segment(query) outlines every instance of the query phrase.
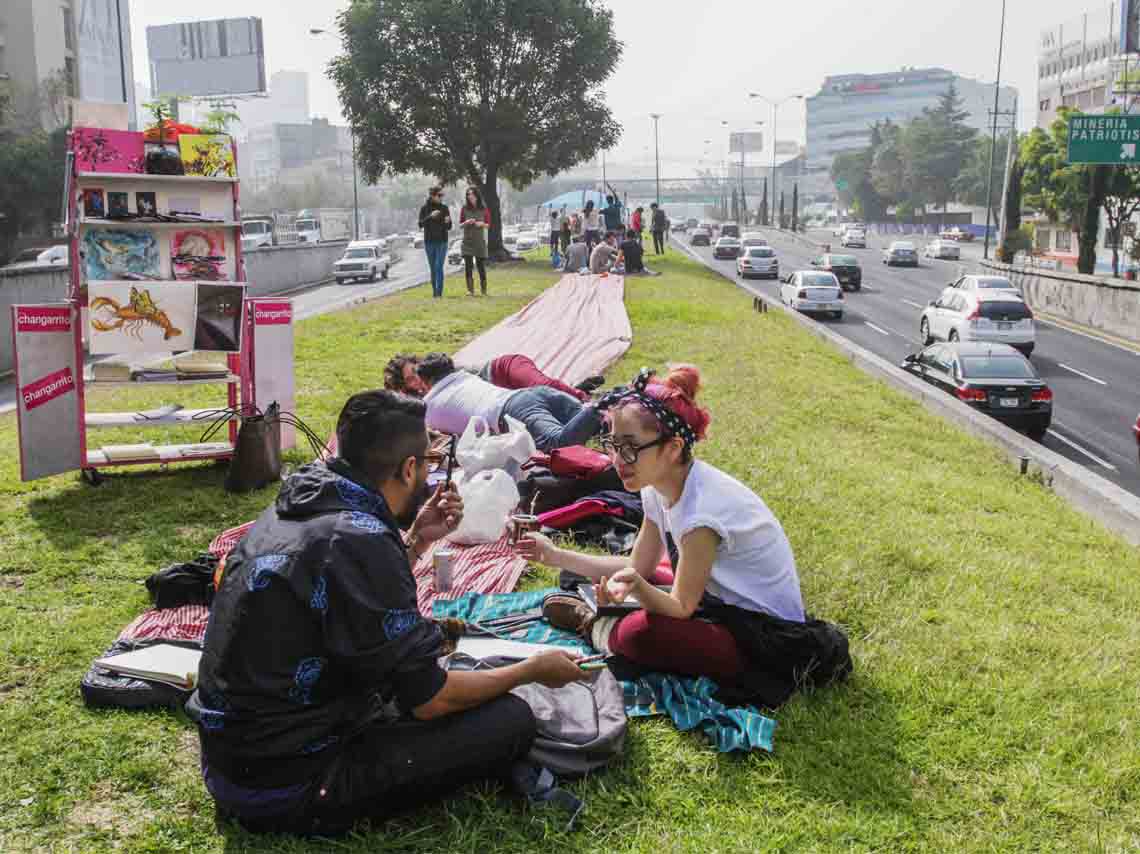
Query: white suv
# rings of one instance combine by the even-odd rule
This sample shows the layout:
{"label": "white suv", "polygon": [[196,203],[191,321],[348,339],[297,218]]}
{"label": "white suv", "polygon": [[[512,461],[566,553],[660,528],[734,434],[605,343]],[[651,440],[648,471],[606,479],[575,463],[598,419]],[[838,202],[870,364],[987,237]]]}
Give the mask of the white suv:
{"label": "white suv", "polygon": [[843,233],[840,242],[841,246],[845,248],[866,248],[866,233],[864,229],[860,227],[848,227]]}
{"label": "white suv", "polygon": [[337,283],[342,284],[351,279],[356,280],[363,279],[372,283],[378,278],[387,279],[391,261],[386,249],[386,241],[377,239],[350,242],[346,248],[343,257],[334,264],[334,275]]}
{"label": "white suv", "polygon": [[999,289],[971,291],[956,287],[949,287],[923,311],[920,323],[920,338],[925,346],[939,340],[953,342],[979,341],[1009,344],[1028,357],[1035,348],[1035,326],[1032,310],[1017,293]]}

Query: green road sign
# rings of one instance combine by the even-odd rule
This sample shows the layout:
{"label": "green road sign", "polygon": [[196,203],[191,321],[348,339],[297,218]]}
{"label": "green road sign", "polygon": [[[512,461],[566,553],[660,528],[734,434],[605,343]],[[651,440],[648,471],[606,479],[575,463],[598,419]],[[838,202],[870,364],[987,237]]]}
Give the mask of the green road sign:
{"label": "green road sign", "polygon": [[1073,164],[1140,165],[1140,115],[1098,115],[1074,114],[1069,118],[1068,162]]}

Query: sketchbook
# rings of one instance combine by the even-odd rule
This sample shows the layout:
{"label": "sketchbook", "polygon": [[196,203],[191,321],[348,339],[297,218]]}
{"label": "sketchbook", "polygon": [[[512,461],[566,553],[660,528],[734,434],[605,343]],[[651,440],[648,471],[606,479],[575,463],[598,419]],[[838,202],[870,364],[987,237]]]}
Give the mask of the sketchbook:
{"label": "sketchbook", "polygon": [[157,644],[148,647],[96,660],[95,665],[113,672],[145,680],[160,682],[185,690],[191,690],[196,686],[199,663],[202,656],[202,651],[168,644]]}
{"label": "sketchbook", "polygon": [[[593,584],[580,584],[577,591],[592,611],[600,616],[612,616],[621,617],[644,608],[634,594],[630,594],[621,604],[607,604],[599,607]],[[669,594],[672,590],[671,586],[656,586],[660,590]]]}

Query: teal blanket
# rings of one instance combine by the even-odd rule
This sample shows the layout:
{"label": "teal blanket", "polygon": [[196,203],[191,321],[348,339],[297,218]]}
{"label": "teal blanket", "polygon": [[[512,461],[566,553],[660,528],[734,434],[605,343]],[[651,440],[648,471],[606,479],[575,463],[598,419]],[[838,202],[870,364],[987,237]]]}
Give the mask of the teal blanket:
{"label": "teal blanket", "polygon": [[[750,707],[729,708],[713,698],[718,686],[708,678],[694,679],[652,672],[633,682],[622,682],[629,717],[640,717],[667,714],[681,731],[699,729],[721,752],[746,751],[756,749],[773,750],[772,738],[776,722]],[[467,594],[456,600],[437,599],[433,606],[434,616],[459,618],[471,622],[480,622],[540,608],[544,597],[550,590],[504,594]],[[579,637],[551,626],[544,621],[538,621],[503,637],[522,642],[560,645],[584,651],[589,649]]]}

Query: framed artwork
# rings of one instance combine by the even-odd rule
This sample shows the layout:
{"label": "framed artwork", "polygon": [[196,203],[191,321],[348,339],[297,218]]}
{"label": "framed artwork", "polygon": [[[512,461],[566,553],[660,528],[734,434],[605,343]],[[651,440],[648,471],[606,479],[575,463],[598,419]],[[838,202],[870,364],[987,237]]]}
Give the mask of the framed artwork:
{"label": "framed artwork", "polygon": [[199,282],[196,287],[197,293],[197,321],[192,349],[236,352],[240,350],[241,341],[242,311],[245,290],[244,286],[235,284],[212,284]]}
{"label": "framed artwork", "polygon": [[98,219],[105,218],[106,212],[104,197],[104,190],[97,188],[88,188],[83,190],[82,199],[84,217],[88,219]]}
{"label": "framed artwork", "polygon": [[89,286],[88,335],[90,354],[149,353],[192,349],[195,334],[196,288],[172,283],[126,282],[91,282]]}
{"label": "framed artwork", "polygon": [[157,216],[157,210],[156,193],[140,191],[136,193],[136,211],[139,216]]}
{"label": "framed artwork", "polygon": [[108,218],[125,218],[130,216],[128,197],[128,192],[112,191],[107,192]]}
{"label": "framed artwork", "polygon": [[145,173],[144,143],[142,133],[98,128],[76,128],[72,133],[73,145],[76,156],[76,168],[81,172],[132,173]]}
{"label": "framed artwork", "polygon": [[232,138],[225,134],[180,134],[179,142],[184,174],[208,177],[236,177],[235,156]]}
{"label": "framed artwork", "polygon": [[156,280],[161,278],[161,261],[157,241],[153,233],[142,230],[89,228],[84,232],[81,248],[86,276],[89,281],[114,280]]}
{"label": "framed artwork", "polygon": [[219,281],[227,279],[224,233],[218,230],[190,229],[183,231],[174,231],[171,240],[171,253],[173,278],[177,280],[192,280]]}

